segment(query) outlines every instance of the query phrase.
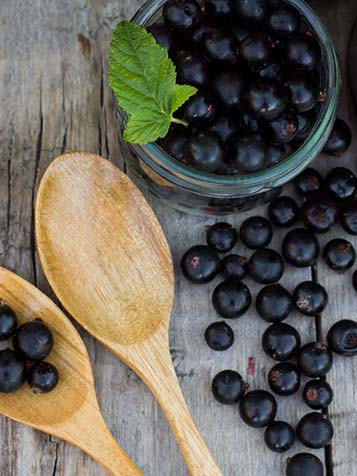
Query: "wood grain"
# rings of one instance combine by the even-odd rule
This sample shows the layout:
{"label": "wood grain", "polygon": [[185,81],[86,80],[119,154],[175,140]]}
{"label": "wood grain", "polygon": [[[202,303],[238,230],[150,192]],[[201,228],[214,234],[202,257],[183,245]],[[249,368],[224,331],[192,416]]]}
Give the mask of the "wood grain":
{"label": "wood grain", "polygon": [[16,311],[20,325],[39,317],[51,330],[54,337],[54,348],[46,360],[57,367],[60,378],[57,387],[49,394],[35,395],[26,384],[14,394],[0,394],[0,412],[12,419],[63,439],[81,448],[95,459],[114,476],[142,476],[141,472],[129,458],[114,439],[105,423],[98,406],[95,391],[92,371],[87,351],[83,342],[77,331],[60,309],[46,296],[25,280],[5,269],[0,267],[0,293],[4,302]]}
{"label": "wood grain", "polygon": [[[158,220],[141,193],[123,172],[101,157],[86,153],[70,153],[59,157],[48,168],[41,182],[37,196],[35,217],[37,246],[44,271],[54,291],[68,312],[89,332],[122,359],[142,378],[158,399],[177,437],[192,476],[218,476],[222,475],[198,431],[182,395],[170,357],[168,334],[174,295],[174,275],[170,250]],[[74,288],[72,283],[82,280],[82,285]]]}
{"label": "wood grain", "polygon": [[[111,28],[122,18],[129,18],[144,0],[47,0],[1,0],[0,5],[0,96],[2,107],[0,118],[0,262],[35,283],[48,294],[52,295],[38,262],[34,247],[33,220],[33,204],[36,186],[46,167],[61,152],[73,150],[87,150],[101,155],[120,165],[122,153],[128,149],[122,143],[117,125],[112,98],[105,79],[107,71],[106,54]],[[204,227],[215,220],[189,217],[169,209],[152,197],[151,201],[163,226],[173,253],[176,275],[176,297],[170,334],[171,352],[185,397],[196,421],[225,476],[242,473],[248,476],[284,475],[284,456],[272,454],[264,447],[262,432],[243,427],[236,408],[221,407],[210,395],[210,383],[215,373],[226,368],[238,369],[253,387],[266,387],[266,375],[273,363],[261,352],[260,339],[266,325],[259,319],[253,309],[244,317],[230,323],[236,334],[236,343],[227,353],[218,355],[205,346],[203,334],[207,325],[218,318],[210,302],[210,295],[217,281],[208,286],[192,287],[181,275],[177,265],[181,255],[190,244],[204,242]],[[185,464],[167,423],[153,397],[140,380],[100,344],[81,331],[86,341],[92,361],[100,405],[112,432],[132,456],[140,448],[135,460],[148,476],[188,476]],[[102,476],[101,468],[78,449],[1,417],[0,422],[0,474],[6,476]],[[337,435],[333,448],[334,476],[356,475],[357,457],[355,449],[356,431],[356,371],[355,360],[338,359],[329,379],[337,394],[331,410]],[[311,4],[321,12],[337,46],[341,61],[345,62],[349,29],[355,15],[355,0],[312,0]],[[338,317],[355,317],[355,297],[350,289],[349,276],[340,277],[330,273],[320,264],[319,279],[328,279],[327,287],[331,296],[331,304],[322,322],[325,329]],[[290,399],[279,398],[279,417],[295,424],[307,410],[299,395]],[[314,322],[295,314],[287,321],[299,328],[305,342],[315,336]],[[289,268],[282,281],[291,291],[300,280],[311,277],[310,270],[298,271]],[[345,87],[340,113],[356,128],[355,117],[348,91]],[[350,152],[340,163],[356,168],[356,142]],[[254,357],[255,375],[247,375],[248,360]],[[322,156],[319,165],[333,166],[337,162]],[[273,246],[279,249],[282,234],[277,233]],[[231,218],[232,223],[239,225],[246,215]],[[254,297],[259,288],[247,280]],[[295,445],[288,455],[305,449],[300,445]],[[245,254],[246,250],[239,244],[235,251]],[[263,208],[255,213],[266,213]]]}

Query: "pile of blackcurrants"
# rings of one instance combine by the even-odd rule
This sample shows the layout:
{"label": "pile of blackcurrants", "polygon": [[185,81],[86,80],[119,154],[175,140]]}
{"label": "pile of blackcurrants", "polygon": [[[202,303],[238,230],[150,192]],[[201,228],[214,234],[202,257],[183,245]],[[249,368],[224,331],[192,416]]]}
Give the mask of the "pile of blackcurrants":
{"label": "pile of blackcurrants", "polygon": [[9,348],[0,351],[0,393],[11,393],[20,389],[25,382],[27,380],[33,392],[37,394],[50,392],[57,386],[59,379],[59,373],[55,366],[47,362],[42,361],[51,353],[54,344],[53,335],[49,328],[39,319],[28,322],[18,327],[18,321],[17,316],[13,309],[1,301],[0,306],[0,341],[3,342],[12,339],[13,349]]}
{"label": "pile of blackcurrants", "polygon": [[[174,124],[165,138],[158,142],[172,157],[201,171],[223,175],[253,173],[270,167],[282,161],[301,146],[313,128],[321,104],[328,97],[321,85],[321,50],[317,39],[298,11],[286,1],[276,0],[202,0],[168,0],[163,7],[163,23],[155,23],[147,28],[160,44],[165,47],[176,66],[178,83],[194,85],[199,91],[178,111],[179,119],[188,126]],[[337,134],[342,135],[345,142],[350,140],[349,129],[343,121],[337,123]],[[325,151],[333,154],[337,151],[327,147]]]}
{"label": "pile of blackcurrants", "polygon": [[[303,390],[304,401],[313,411],[302,418],[295,431],[287,422],[275,421],[278,403],[272,394],[263,390],[254,390],[246,393],[247,387],[241,375],[233,370],[226,370],[217,374],[212,383],[213,396],[222,404],[233,404],[239,402],[241,419],[248,425],[255,428],[265,427],[265,442],[271,450],[279,453],[289,450],[293,445],[296,436],[300,442],[309,448],[323,448],[331,442],[334,433],[332,424],[327,415],[317,411],[326,409],[333,399],[333,390],[325,378],[333,363],[333,353],[344,356],[357,355],[357,322],[348,319],[336,322],[328,332],[327,344],[316,340],[301,346],[300,336],[295,328],[284,322],[294,307],[301,313],[308,316],[319,316],[327,307],[328,297],[327,290],[316,281],[306,281],[299,284],[292,294],[278,283],[284,272],[284,260],[295,267],[314,266],[320,254],[320,245],[316,234],[328,232],[338,219],[348,234],[357,235],[357,203],[354,199],[357,191],[357,179],[348,168],[339,167],[331,170],[324,179],[315,169],[306,169],[295,181],[296,190],[305,200],[300,207],[293,198],[286,196],[277,197],[268,207],[269,220],[261,216],[250,217],[242,223],[239,232],[228,223],[218,222],[207,230],[207,245],[192,246],[182,257],[181,266],[183,273],[191,282],[201,284],[208,283],[221,273],[224,279],[214,290],[212,296],[213,305],[218,314],[226,319],[238,318],[248,310],[252,300],[249,288],[241,280],[249,275],[255,282],[266,285],[258,292],[255,304],[258,315],[271,325],[265,330],[262,339],[262,347],[267,355],[278,362],[268,373],[268,383],[273,393],[283,396],[291,395],[299,391],[302,373],[313,380],[307,382]],[[333,239],[326,244],[323,251],[323,258],[329,267],[338,272],[343,272],[352,267],[357,257],[353,245],[345,239]],[[288,460],[287,476],[323,476],[323,465],[315,456],[307,453],[301,453]],[[234,341],[234,332],[228,324],[222,321],[214,323],[207,328],[205,335],[207,344],[215,351],[223,351],[231,347]],[[282,242],[282,255],[268,247],[273,237],[273,226],[287,228],[296,225],[300,219],[305,226],[288,231]],[[249,259],[236,254],[227,254],[222,259],[218,254],[231,252],[238,240],[254,252]],[[357,270],[353,276],[353,284],[357,292]]]}

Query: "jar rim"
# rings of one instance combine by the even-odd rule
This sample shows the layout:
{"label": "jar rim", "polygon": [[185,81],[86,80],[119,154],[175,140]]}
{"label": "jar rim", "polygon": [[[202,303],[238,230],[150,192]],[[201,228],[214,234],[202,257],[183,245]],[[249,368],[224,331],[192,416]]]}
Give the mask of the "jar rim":
{"label": "jar rim", "polygon": [[[322,105],[313,127],[308,137],[300,147],[280,163],[264,170],[248,174],[232,175],[219,175],[198,171],[178,161],[168,154],[156,143],[151,143],[144,145],[131,144],[137,154],[156,172],[171,182],[194,192],[219,196],[227,196],[256,193],[260,192],[282,185],[290,180],[305,168],[322,150],[332,130],[336,115],[340,90],[340,75],[338,58],[330,36],[317,13],[303,0],[284,0],[299,11],[315,33],[323,53],[324,64],[327,74],[327,99]],[[155,13],[162,7],[166,0],[148,0],[137,12],[131,20],[136,23],[143,26],[147,25]]]}

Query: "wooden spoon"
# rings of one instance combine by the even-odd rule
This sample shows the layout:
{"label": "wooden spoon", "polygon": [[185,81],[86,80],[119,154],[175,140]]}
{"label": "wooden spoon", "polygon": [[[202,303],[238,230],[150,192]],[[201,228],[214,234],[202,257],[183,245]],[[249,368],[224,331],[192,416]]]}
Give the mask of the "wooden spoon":
{"label": "wooden spoon", "polygon": [[79,447],[97,461],[113,476],[139,476],[143,474],[128,457],[112,436],[105,422],[98,406],[90,361],[86,348],[79,334],[69,320],[53,302],[34,286],[8,270],[0,267],[0,298],[15,310],[21,324],[39,317],[48,325],[54,335],[54,348],[47,360],[59,369],[60,379],[58,386],[50,393],[36,396],[27,384],[16,392],[9,394],[0,393],[0,412],[12,419],[65,440]]}
{"label": "wooden spoon", "polygon": [[143,196],[126,175],[109,162],[95,155],[77,152],[58,157],[48,168],[40,184],[36,206],[36,233],[40,258],[47,278],[63,305],[82,326],[122,359],[143,379],[160,403],[177,437],[192,476],[218,476],[222,475],[195,425],[183,397],[173,366],[169,349],[169,324],[174,295],[174,277],[171,253],[160,224]]}

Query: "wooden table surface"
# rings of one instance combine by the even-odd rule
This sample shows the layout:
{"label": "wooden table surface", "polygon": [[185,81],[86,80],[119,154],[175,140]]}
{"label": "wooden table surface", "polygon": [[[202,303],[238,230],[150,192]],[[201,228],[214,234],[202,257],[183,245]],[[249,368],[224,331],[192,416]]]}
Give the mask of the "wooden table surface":
{"label": "wooden table surface", "polygon": [[[38,182],[49,163],[64,151],[80,149],[98,153],[123,167],[123,151],[112,96],[107,84],[107,53],[111,30],[120,19],[129,18],[144,0],[0,0],[0,264],[28,279],[52,296],[40,265],[34,244],[33,208]],[[201,287],[191,287],[181,276],[176,265],[177,291],[171,330],[172,357],[185,395],[200,428],[226,476],[283,476],[285,455],[276,455],[264,448],[262,432],[242,425],[236,407],[221,406],[213,400],[210,391],[210,381],[218,371],[228,368],[239,370],[253,388],[267,388],[266,375],[273,363],[261,352],[260,339],[266,325],[252,309],[248,314],[232,323],[236,336],[235,346],[225,353],[214,353],[204,343],[203,334],[207,325],[217,319],[210,302],[210,294],[216,283]],[[187,471],[169,427],[153,397],[137,377],[90,336],[81,330],[91,355],[99,400],[106,419],[115,436],[148,476],[187,476]],[[79,450],[60,441],[12,422],[2,417],[0,421],[0,476],[103,476],[103,470]],[[329,410],[336,432],[332,448],[315,453],[327,461],[327,475],[357,476],[357,360],[338,358],[328,378],[335,391],[335,399]],[[176,264],[187,245],[204,242],[204,225],[214,223],[214,219],[195,218],[166,208],[156,200],[151,200],[168,237]],[[316,270],[319,281],[326,286],[330,295],[330,304],[322,319],[320,332],[325,333],[333,322],[342,318],[356,318],[356,297],[350,285],[351,272],[341,275],[334,274],[320,260]],[[356,0],[313,0],[313,4],[324,18],[338,50],[344,74],[348,39],[357,11]],[[279,398],[279,417],[295,425],[308,410],[299,395],[287,399]],[[314,320],[295,314],[287,320],[299,329],[304,341],[315,339],[317,329]],[[291,291],[301,280],[310,279],[313,270],[288,268],[282,281]],[[357,131],[356,117],[345,80],[340,114]],[[338,163],[356,169],[357,140],[350,150]],[[336,160],[322,156],[314,165],[324,171],[336,165]],[[332,233],[321,237],[321,243],[343,234],[337,226]],[[248,358],[254,359],[256,373],[248,375]],[[229,220],[237,226],[250,213],[233,217]],[[276,232],[273,245],[279,250],[282,234]],[[288,454],[305,450],[299,443]],[[259,288],[247,279],[254,296]]]}

